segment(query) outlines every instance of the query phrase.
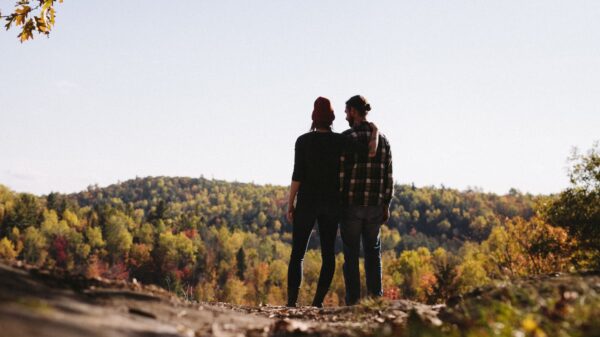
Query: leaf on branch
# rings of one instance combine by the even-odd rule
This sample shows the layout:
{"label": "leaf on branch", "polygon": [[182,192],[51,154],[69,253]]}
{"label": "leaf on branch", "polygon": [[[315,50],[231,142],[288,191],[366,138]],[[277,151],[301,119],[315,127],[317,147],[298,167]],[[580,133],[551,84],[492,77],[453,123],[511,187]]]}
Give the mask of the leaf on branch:
{"label": "leaf on branch", "polygon": [[26,21],[27,17],[31,10],[31,7],[27,6],[23,6],[21,7],[16,9],[14,15],[15,15],[14,20],[16,26],[20,26],[24,24]]}
{"label": "leaf on branch", "polygon": [[52,7],[48,10],[47,15],[47,17],[51,27],[52,26],[53,26],[55,22],[55,11],[53,7]]}
{"label": "leaf on branch", "polygon": [[[0,17],[6,21],[4,27],[8,30],[14,26],[21,27],[21,32],[18,36],[21,42],[31,39],[33,39],[33,34],[36,30],[40,34],[50,35],[49,34],[55,23],[56,12],[55,11],[54,6],[57,2],[62,4],[63,0],[17,0],[15,6],[14,12],[9,15],[5,16],[0,15]],[[33,19],[29,18],[33,15]]]}
{"label": "leaf on branch", "polygon": [[14,14],[10,14],[12,15],[7,16],[6,21],[8,22],[5,25],[5,29],[8,30],[9,30],[11,26],[14,21]]}
{"label": "leaf on branch", "polygon": [[46,20],[42,17],[35,17],[36,27],[37,27],[37,31],[44,34],[49,35],[50,29],[46,22]]}
{"label": "leaf on branch", "polygon": [[53,6],[54,0],[41,0],[43,1],[42,8],[42,12],[44,12],[46,11]]}
{"label": "leaf on branch", "polygon": [[20,41],[23,42],[29,39],[33,39],[33,32],[35,28],[35,25],[33,19],[29,19],[24,25],[22,29],[22,31],[19,35]]}

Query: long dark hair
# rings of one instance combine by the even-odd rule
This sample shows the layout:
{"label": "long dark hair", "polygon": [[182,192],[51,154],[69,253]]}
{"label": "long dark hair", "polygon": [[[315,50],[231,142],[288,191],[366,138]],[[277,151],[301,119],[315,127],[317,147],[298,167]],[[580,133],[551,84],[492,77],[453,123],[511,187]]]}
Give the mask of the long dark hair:
{"label": "long dark hair", "polygon": [[332,125],[330,124],[325,124],[327,123],[313,121],[312,123],[309,131],[314,131],[319,128],[320,129],[327,129],[330,131],[332,131]]}

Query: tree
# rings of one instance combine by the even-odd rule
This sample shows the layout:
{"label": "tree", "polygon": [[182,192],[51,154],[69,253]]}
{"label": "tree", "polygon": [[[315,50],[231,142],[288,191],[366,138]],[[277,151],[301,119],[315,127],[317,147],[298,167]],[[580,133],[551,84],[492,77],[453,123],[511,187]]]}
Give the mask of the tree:
{"label": "tree", "polygon": [[110,216],[106,222],[105,227],[106,246],[108,250],[112,255],[114,260],[125,256],[130,249],[133,243],[133,239],[131,234],[128,229],[134,223],[131,219],[122,213],[117,212],[117,214]]}
{"label": "tree", "polygon": [[462,261],[456,268],[456,276],[454,280],[455,287],[459,293],[463,294],[473,290],[478,287],[485,285],[490,281],[485,267],[487,263],[487,256],[481,251],[481,247],[475,243],[468,242],[461,248],[460,253],[462,257]]}
{"label": "tree", "polygon": [[388,271],[392,276],[395,283],[402,293],[402,296],[423,301],[425,301],[433,292],[436,279],[432,263],[432,257],[430,252],[426,247],[421,247],[416,250],[411,250],[403,251],[399,258],[393,261],[389,264]]}
{"label": "tree", "polygon": [[401,240],[401,237],[397,229],[390,229],[385,225],[381,225],[381,249],[384,251],[390,250],[394,250]]}
{"label": "tree", "polygon": [[21,42],[32,39],[34,32],[48,36],[55,23],[56,12],[54,7],[56,2],[62,3],[64,0],[17,0],[14,11],[7,15],[3,15],[0,11],[0,17],[6,21],[5,28],[8,30],[14,26],[22,28],[18,37]]}
{"label": "tree", "polygon": [[432,254],[432,262],[434,269],[437,282],[434,287],[434,291],[431,298],[433,301],[447,299],[455,294],[456,289],[454,287],[453,281],[456,276],[456,267],[460,262],[458,257],[451,253],[440,247],[435,250]]}
{"label": "tree", "polygon": [[260,211],[257,216],[257,222],[260,227],[264,226],[267,220],[267,217],[264,212]]}
{"label": "tree", "polygon": [[522,248],[516,238],[509,236],[514,232],[512,223],[505,226],[498,226],[493,228],[490,235],[487,240],[483,242],[482,246],[488,257],[490,266],[493,271],[492,275],[497,278],[521,276],[523,271],[524,259]]}
{"label": "tree", "polygon": [[[258,262],[254,267],[249,281],[252,285],[255,296],[254,298],[255,304],[266,303],[267,297],[269,291],[267,281],[269,277],[269,265],[264,262]],[[228,284],[229,280],[225,283]]]}
{"label": "tree", "polygon": [[600,150],[599,145],[597,141],[586,154],[580,154],[576,148],[569,159],[572,164],[569,174],[571,186],[561,193],[544,211],[544,216],[550,224],[567,229],[568,233],[578,241],[580,248],[591,255],[591,263],[597,267],[600,267]]}
{"label": "tree", "polygon": [[527,275],[546,274],[552,272],[559,272],[567,270],[570,265],[573,243],[563,228],[551,226],[538,217],[527,220],[517,217],[506,222],[504,226],[498,226],[494,227],[489,237],[482,244],[482,249],[488,258],[486,265],[490,275],[495,278],[517,277]]}
{"label": "tree", "polygon": [[39,224],[41,209],[37,199],[33,194],[22,193],[16,200],[13,208],[5,217],[2,229],[4,233],[0,232],[0,235],[7,235],[14,226],[22,230],[30,226],[35,226]]}
{"label": "tree", "polygon": [[240,247],[236,255],[237,267],[237,275],[240,280],[244,281],[244,275],[246,271],[247,268],[246,263],[246,258],[245,253],[243,247]]}
{"label": "tree", "polygon": [[180,233],[175,235],[168,231],[160,234],[156,254],[159,261],[161,270],[165,273],[175,272],[181,269],[188,267],[193,266],[196,261],[196,255],[193,241],[183,233]]}
{"label": "tree", "polygon": [[43,264],[48,254],[46,246],[46,239],[40,232],[37,228],[33,227],[29,227],[25,230],[24,237],[24,242],[23,257],[26,262],[36,264]]}
{"label": "tree", "polygon": [[12,242],[5,237],[0,240],[0,257],[1,259],[12,260],[16,257],[16,254],[14,246]]}
{"label": "tree", "polygon": [[168,211],[168,205],[164,200],[160,200],[155,208],[151,210],[150,214],[148,216],[148,221],[154,224],[161,220],[163,220],[166,218],[166,214]]}
{"label": "tree", "polygon": [[244,304],[244,298],[247,291],[245,286],[243,282],[236,277],[228,280],[223,289],[223,295],[222,297],[225,302],[237,304]]}
{"label": "tree", "polygon": [[106,244],[107,243],[103,240],[101,228],[97,227],[88,226],[85,231],[85,235],[89,245],[90,245],[91,249],[96,250],[103,248]]}
{"label": "tree", "polygon": [[143,282],[152,282],[154,275],[156,271],[153,267],[151,252],[151,247],[145,244],[134,243],[130,251],[128,263],[131,269],[132,276]]}

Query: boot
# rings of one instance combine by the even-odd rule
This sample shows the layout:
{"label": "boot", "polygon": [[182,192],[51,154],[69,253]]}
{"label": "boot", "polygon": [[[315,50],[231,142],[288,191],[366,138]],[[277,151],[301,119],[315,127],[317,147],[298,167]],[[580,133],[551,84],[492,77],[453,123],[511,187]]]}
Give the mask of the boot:
{"label": "boot", "polygon": [[299,288],[295,288],[293,289],[288,289],[288,296],[287,307],[295,307],[297,306],[297,302],[299,290]]}
{"label": "boot", "polygon": [[327,288],[317,288],[314,299],[312,305],[312,306],[320,308],[324,307],[323,306],[323,302],[326,295],[329,289]]}

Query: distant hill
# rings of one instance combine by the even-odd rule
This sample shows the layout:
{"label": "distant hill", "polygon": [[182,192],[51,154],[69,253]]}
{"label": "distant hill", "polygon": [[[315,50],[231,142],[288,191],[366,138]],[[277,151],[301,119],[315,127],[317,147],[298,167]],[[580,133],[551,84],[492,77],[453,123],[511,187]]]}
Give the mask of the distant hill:
{"label": "distant hill", "polygon": [[[85,191],[67,196],[81,206],[98,207],[102,205],[118,206],[131,209],[142,209],[148,218],[159,215],[171,220],[185,215],[198,217],[204,224],[226,223],[230,229],[256,230],[257,226],[265,224],[270,232],[277,231],[289,232],[291,228],[285,219],[288,188],[283,186],[263,185],[184,177],[148,177],[134,179],[105,187],[91,186]],[[433,248],[443,243],[455,245],[465,240],[481,241],[487,237],[492,227],[514,217],[531,218],[534,214],[534,205],[545,196],[535,196],[512,190],[505,196],[473,190],[461,191],[443,187],[417,187],[409,185],[396,185],[388,227],[398,229],[401,234],[410,234],[411,238],[403,243],[407,249],[423,246]]]}
{"label": "distant hill", "polygon": [[[105,187],[91,186],[85,191],[68,195],[55,193],[43,196],[14,192],[0,185],[0,258],[23,261],[41,267],[71,271],[91,277],[99,276],[119,280],[136,279],[144,283],[157,284],[182,296],[211,301],[215,300],[241,304],[284,303],[286,294],[287,266],[291,252],[292,226],[285,218],[288,188],[284,186],[261,185],[182,177],[147,177],[134,179]],[[390,299],[401,297],[434,303],[505,276],[508,271],[512,276],[566,268],[568,243],[563,232],[549,227],[534,216],[535,205],[548,197],[522,194],[515,190],[506,195],[498,195],[474,190],[460,191],[443,187],[420,187],[397,184],[391,207],[391,219],[381,230],[381,244],[385,262],[384,281],[385,292]],[[321,264],[318,235],[313,235],[304,262],[304,282],[300,296],[304,302],[314,292]],[[328,299],[329,306],[343,303],[344,293],[341,246],[337,243],[336,272]]]}

